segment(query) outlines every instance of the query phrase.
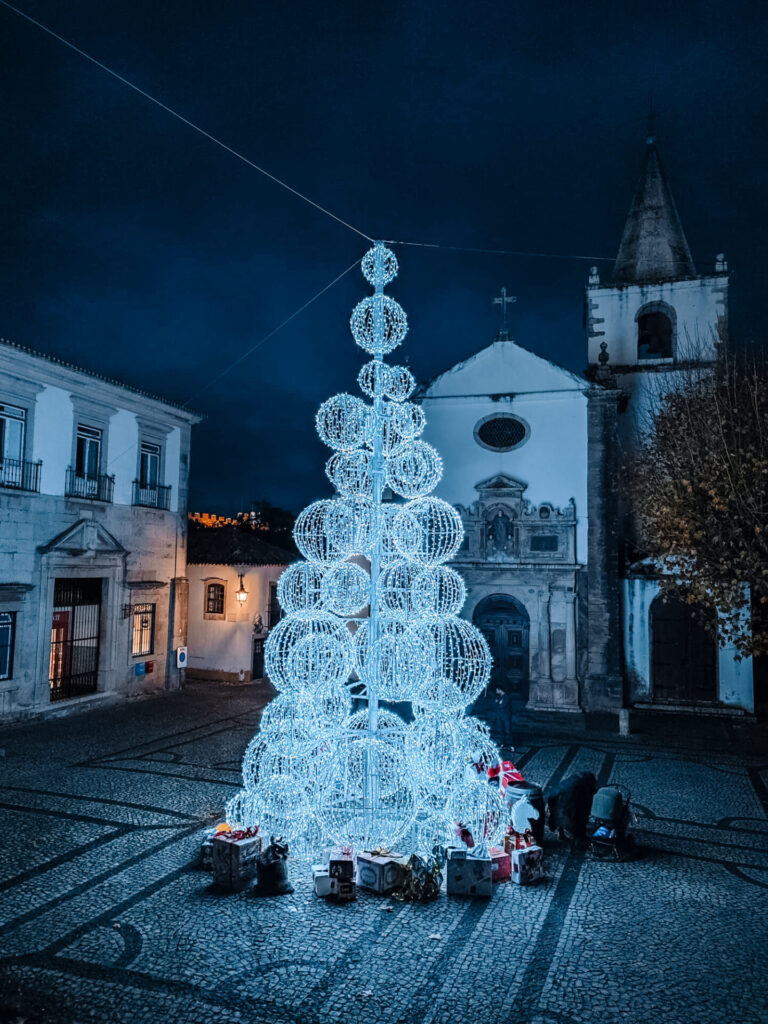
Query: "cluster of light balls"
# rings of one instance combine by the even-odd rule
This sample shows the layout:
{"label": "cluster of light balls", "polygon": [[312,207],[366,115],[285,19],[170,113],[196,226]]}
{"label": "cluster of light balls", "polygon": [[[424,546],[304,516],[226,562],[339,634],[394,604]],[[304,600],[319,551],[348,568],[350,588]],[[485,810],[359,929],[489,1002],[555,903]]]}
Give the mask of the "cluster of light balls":
{"label": "cluster of light balls", "polygon": [[279,580],[277,596],[284,616],[267,638],[264,666],[279,695],[267,708],[243,761],[244,789],[227,804],[228,819],[285,837],[296,855],[313,856],[326,844],[348,844],[357,849],[408,847],[425,851],[452,840],[459,824],[470,830],[476,841],[499,842],[506,821],[499,792],[487,784],[485,768],[499,758],[485,727],[466,712],[488,683],[491,659],[483,634],[459,615],[467,594],[461,576],[448,566],[463,541],[462,521],[453,506],[430,494],[443,476],[438,451],[420,438],[426,422],[421,406],[409,400],[416,386],[409,369],[382,361],[405,337],[408,322],[400,305],[382,290],[397,274],[396,256],[379,242],[362,259],[363,274],[376,291],[357,305],[349,322],[355,342],[374,358],[361,368],[357,381],[364,397],[340,393],[322,404],[315,419],[319,436],[332,451],[325,470],[336,496],[311,503],[297,518],[293,537],[303,559],[288,567]]}

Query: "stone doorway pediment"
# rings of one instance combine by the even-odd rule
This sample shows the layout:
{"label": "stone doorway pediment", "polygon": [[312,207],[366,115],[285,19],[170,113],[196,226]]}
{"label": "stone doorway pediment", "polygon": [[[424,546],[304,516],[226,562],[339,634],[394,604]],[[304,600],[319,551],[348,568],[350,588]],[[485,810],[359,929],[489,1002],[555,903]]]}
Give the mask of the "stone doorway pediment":
{"label": "stone doorway pediment", "polygon": [[85,555],[112,555],[125,556],[128,552],[105,527],[91,519],[81,519],[39,549],[42,554],[56,553],[77,557]]}
{"label": "stone doorway pediment", "polygon": [[476,484],[475,488],[482,498],[497,497],[506,497],[519,499],[527,488],[527,484],[503,473],[493,476]]}

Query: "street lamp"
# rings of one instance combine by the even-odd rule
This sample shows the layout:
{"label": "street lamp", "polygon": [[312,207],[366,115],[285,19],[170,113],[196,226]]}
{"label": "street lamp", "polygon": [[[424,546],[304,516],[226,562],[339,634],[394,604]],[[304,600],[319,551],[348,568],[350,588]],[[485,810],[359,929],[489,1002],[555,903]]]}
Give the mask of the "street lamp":
{"label": "street lamp", "polygon": [[248,593],[244,586],[243,578],[243,574],[240,572],[239,577],[240,584],[238,589],[235,594],[236,599],[239,603],[243,604],[246,602]]}

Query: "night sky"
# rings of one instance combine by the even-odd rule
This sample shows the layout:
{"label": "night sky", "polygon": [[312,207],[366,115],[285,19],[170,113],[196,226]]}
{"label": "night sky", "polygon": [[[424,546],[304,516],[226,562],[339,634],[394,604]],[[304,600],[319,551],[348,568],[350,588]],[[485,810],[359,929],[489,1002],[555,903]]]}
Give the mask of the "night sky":
{"label": "night sky", "polygon": [[[653,90],[659,146],[699,272],[712,270],[715,253],[725,251],[732,269],[731,324],[736,338],[764,337],[768,323],[765,303],[767,34],[761,4],[749,2],[478,2],[298,2],[161,0],[18,0],[19,7],[369,236],[451,245],[594,257],[614,257],[642,159],[649,94]],[[369,288],[355,270],[238,367],[199,395],[212,378],[364,253],[367,241],[291,195],[0,5],[2,161],[0,335],[178,401],[207,417],[193,432],[191,510],[232,513],[261,498],[296,509],[330,490],[322,471],[327,452],[314,435],[314,410],[329,394],[354,388],[362,354],[347,331],[348,313]],[[504,284],[519,299],[512,312],[513,334],[521,344],[576,371],[584,369],[583,290],[591,260],[517,257],[397,247],[402,273],[393,289],[412,325],[402,353],[420,379],[441,371],[492,341],[498,316],[490,300]]]}

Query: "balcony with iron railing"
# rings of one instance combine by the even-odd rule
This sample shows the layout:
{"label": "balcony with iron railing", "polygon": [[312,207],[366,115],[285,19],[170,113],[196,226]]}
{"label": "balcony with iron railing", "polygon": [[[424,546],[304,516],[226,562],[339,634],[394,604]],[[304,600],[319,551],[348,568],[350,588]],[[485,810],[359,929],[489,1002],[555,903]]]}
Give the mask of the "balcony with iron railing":
{"label": "balcony with iron railing", "polygon": [[163,510],[170,510],[171,486],[143,484],[140,480],[133,480],[133,499],[132,504],[135,506],[153,508]]}
{"label": "balcony with iron railing", "polygon": [[39,492],[42,461],[33,462],[25,460],[0,457],[0,488],[35,492]]}
{"label": "balcony with iron railing", "polygon": [[78,475],[73,467],[68,467],[66,477],[66,496],[110,503],[113,501],[115,477],[107,474],[102,474],[95,476]]}

